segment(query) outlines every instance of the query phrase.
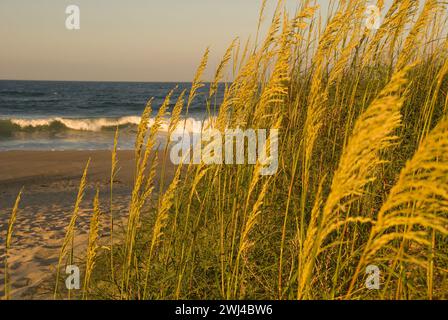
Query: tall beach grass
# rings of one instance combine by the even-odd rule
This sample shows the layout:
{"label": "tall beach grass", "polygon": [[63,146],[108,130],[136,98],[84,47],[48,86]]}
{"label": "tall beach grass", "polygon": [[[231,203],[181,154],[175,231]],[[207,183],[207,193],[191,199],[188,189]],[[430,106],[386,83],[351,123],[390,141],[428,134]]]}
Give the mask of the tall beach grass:
{"label": "tall beach grass", "polygon": [[[285,11],[283,1],[279,1],[264,38],[260,28],[268,1],[263,1],[257,35],[253,43],[234,40],[224,54],[207,93],[201,93],[203,74],[208,62],[209,48],[205,51],[189,92],[183,91],[170,110],[171,91],[160,108],[153,125],[148,127],[153,102],[149,101],[141,118],[135,146],[135,179],[122,243],[117,241],[119,230],[114,228],[113,182],[117,171],[116,135],[112,156],[110,219],[110,245],[105,249],[96,245],[100,194],[95,197],[83,292],[85,298],[132,299],[447,299],[448,293],[448,77],[447,2],[437,1],[395,0],[388,9],[381,0],[372,2],[382,10],[381,26],[377,30],[367,28],[365,15],[369,1],[330,1],[326,17],[314,1],[298,1],[296,12]],[[183,121],[193,100],[201,94],[205,96],[208,110],[217,110],[217,117],[209,119],[209,126],[222,131],[227,128],[258,129],[279,129],[279,168],[273,176],[260,175],[260,164],[182,164],[177,167],[173,179],[167,179],[165,170],[169,149],[165,147],[160,160],[154,150],[161,119],[171,113],[169,133]],[[59,259],[58,274],[73,245],[77,212],[85,187],[87,167],[81,182],[77,201]],[[374,264],[380,271],[380,290],[366,288],[366,266]],[[65,292],[56,279],[54,296],[59,298]],[[218,90],[224,90],[224,100],[218,103],[216,97]],[[161,186],[155,190],[155,179],[158,174]],[[228,75],[233,77],[231,82],[222,82]]]}

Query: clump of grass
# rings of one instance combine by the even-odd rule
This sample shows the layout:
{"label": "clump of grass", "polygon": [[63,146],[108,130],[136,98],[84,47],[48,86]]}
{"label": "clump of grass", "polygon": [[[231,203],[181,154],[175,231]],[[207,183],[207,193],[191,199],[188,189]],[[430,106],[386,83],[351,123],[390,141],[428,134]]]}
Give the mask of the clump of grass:
{"label": "clump of grass", "polygon": [[14,227],[15,222],[17,217],[17,214],[23,190],[22,188],[18,194],[13,207],[10,218],[8,222],[8,227],[6,237],[5,245],[4,276],[5,277],[4,284],[4,296],[5,300],[10,299],[10,280],[8,266],[9,251],[11,246]]}
{"label": "clump of grass", "polygon": [[87,249],[86,260],[85,274],[83,288],[83,298],[87,300],[89,287],[92,273],[95,265],[95,261],[97,254],[98,246],[99,248],[98,241],[99,234],[100,218],[101,214],[99,200],[99,190],[97,189],[93,202],[93,214],[91,218],[89,236]]}
{"label": "clump of grass", "polygon": [[[446,230],[443,194],[447,182],[437,177],[444,173],[443,157],[438,155],[447,138],[442,122],[434,132],[428,133],[442,118],[446,104],[446,54],[442,54],[443,41],[436,39],[443,29],[444,4],[428,0],[420,13],[416,1],[395,1],[386,13],[380,30],[368,30],[362,22],[367,1],[332,2],[326,23],[320,24],[314,19],[319,10],[306,0],[291,19],[278,3],[264,41],[259,30],[252,50],[247,42],[241,53],[237,40],[230,44],[217,68],[206,99],[207,110],[217,110],[217,119],[210,119],[210,126],[222,131],[226,128],[280,128],[279,171],[272,177],[259,176],[259,166],[206,164],[179,166],[167,190],[160,186],[158,199],[144,218],[148,227],[136,229],[134,258],[125,262],[126,268],[132,265],[133,276],[129,278],[127,298],[291,298],[305,299],[328,298],[388,298],[384,291],[373,292],[358,286],[367,263],[376,262],[383,272],[384,288],[395,290],[394,298],[416,298],[442,296],[448,280],[435,282],[433,278],[446,279],[446,250],[442,245]],[[186,105],[185,114],[202,87],[201,78],[207,64],[209,52],[207,48],[196,73]],[[234,80],[224,86],[224,98],[220,104],[215,97],[226,66],[232,61]],[[425,153],[432,162],[418,162],[421,166],[399,172],[407,159]],[[174,108],[171,122],[175,127],[179,123],[185,92],[182,92]],[[427,134],[430,147],[421,151],[428,142],[418,145]],[[165,184],[165,160],[161,174],[161,185]],[[143,114],[141,127],[146,128],[147,109]],[[404,176],[414,179],[403,189]],[[413,238],[420,245],[417,250],[411,243]],[[144,174],[141,169],[136,175],[136,182]],[[428,27],[434,21],[440,23],[436,28]],[[435,82],[430,79],[434,71],[438,76]],[[139,144],[136,154],[138,160],[142,149]],[[428,196],[426,205],[421,197],[423,193]],[[139,133],[137,141],[142,141],[145,134]],[[401,201],[388,205],[397,196]],[[384,1],[378,1],[378,6],[384,9]],[[268,2],[262,1],[262,12]],[[392,206],[396,213],[388,215]],[[128,238],[122,246],[130,246]],[[416,90],[425,96],[419,99]]]}
{"label": "clump of grass", "polygon": [[118,144],[119,130],[118,126],[117,126],[114,138],[114,143],[112,151],[111,162],[110,186],[110,268],[112,282],[115,282],[115,278],[114,273],[115,275],[114,264],[114,221],[113,198],[113,187],[116,176],[119,170],[118,165],[118,161],[117,152]]}
{"label": "clump of grass", "polygon": [[[426,250],[432,251],[430,236],[427,230],[433,230],[444,236],[448,235],[448,159],[447,155],[448,141],[448,119],[443,119],[431,132],[421,144],[412,158],[401,171],[398,181],[391,190],[390,194],[378,213],[376,221],[371,231],[347,294],[350,295],[361,267],[384,257],[394,257],[393,262],[394,270],[398,265],[413,264],[427,269],[427,255],[424,254]],[[434,275],[432,271],[428,276],[429,289],[429,296],[432,296]],[[416,253],[411,247],[411,242],[422,245]],[[390,274],[384,290],[390,285],[392,274]]]}
{"label": "clump of grass", "polygon": [[[60,273],[60,269],[62,265],[64,258],[69,255],[68,264],[71,265],[73,261],[73,253],[75,233],[76,223],[78,216],[80,206],[84,197],[85,190],[87,181],[87,173],[90,162],[89,158],[85,167],[79,186],[78,193],[75,203],[72,215],[68,226],[66,232],[64,240],[60,250],[56,272],[56,279],[54,291],[54,299],[56,299],[58,294],[58,290]],[[70,289],[67,296],[70,298]]]}

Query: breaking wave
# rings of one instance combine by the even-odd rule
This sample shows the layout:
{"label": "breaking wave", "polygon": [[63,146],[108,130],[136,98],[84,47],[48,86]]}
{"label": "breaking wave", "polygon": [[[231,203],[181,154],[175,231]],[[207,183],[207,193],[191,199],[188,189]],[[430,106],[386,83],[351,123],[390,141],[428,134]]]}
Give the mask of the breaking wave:
{"label": "breaking wave", "polygon": [[[42,118],[20,118],[0,119],[0,136],[10,135],[16,131],[62,131],[67,130],[84,131],[99,132],[105,130],[111,130],[117,127],[137,127],[141,118],[138,116],[123,116],[125,117],[113,118],[86,118],[82,119],[58,117]],[[185,128],[186,131],[191,132],[197,131],[203,122],[193,118],[188,118],[188,119],[180,121],[177,130]],[[168,129],[169,119],[163,119],[159,131],[166,132]],[[149,127],[153,126],[155,118],[151,118],[149,121]]]}

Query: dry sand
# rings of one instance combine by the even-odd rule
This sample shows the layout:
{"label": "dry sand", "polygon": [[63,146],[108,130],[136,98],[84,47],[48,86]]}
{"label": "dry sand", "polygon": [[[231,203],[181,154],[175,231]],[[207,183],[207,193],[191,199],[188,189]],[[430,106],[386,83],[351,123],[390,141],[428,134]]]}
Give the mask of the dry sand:
{"label": "dry sand", "polygon": [[[91,214],[92,200],[96,186],[100,187],[101,202],[106,213],[103,223],[102,236],[107,239],[109,230],[107,222],[109,197],[111,156],[110,151],[10,151],[0,153],[0,297],[4,293],[4,245],[7,226],[12,207],[19,190],[24,187],[23,194],[14,228],[9,261],[9,272],[11,279],[12,299],[45,299],[51,297],[51,288],[60,249],[65,233],[65,229],[70,219],[81,176],[87,160],[91,157],[86,194],[77,223],[76,247],[79,252],[85,247],[89,228],[89,218]],[[118,222],[123,224],[126,216],[132,187],[134,170],[134,153],[130,151],[119,151],[118,155],[120,170],[114,184],[114,210]],[[172,166],[168,164],[168,179],[172,174]]]}

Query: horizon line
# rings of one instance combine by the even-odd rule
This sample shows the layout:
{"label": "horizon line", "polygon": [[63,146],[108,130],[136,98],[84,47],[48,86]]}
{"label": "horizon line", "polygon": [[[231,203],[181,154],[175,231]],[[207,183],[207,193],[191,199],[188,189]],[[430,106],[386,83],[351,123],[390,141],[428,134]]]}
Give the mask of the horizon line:
{"label": "horizon line", "polygon": [[[165,81],[159,80],[145,80],[141,81],[137,80],[56,80],[52,79],[48,80],[44,79],[6,79],[0,78],[0,81],[33,81],[38,82],[36,81],[45,82],[100,82],[123,83],[190,83],[193,81],[181,81],[169,80]],[[219,81],[220,84],[230,83],[232,81]],[[214,81],[202,81],[202,83],[211,83]]]}

